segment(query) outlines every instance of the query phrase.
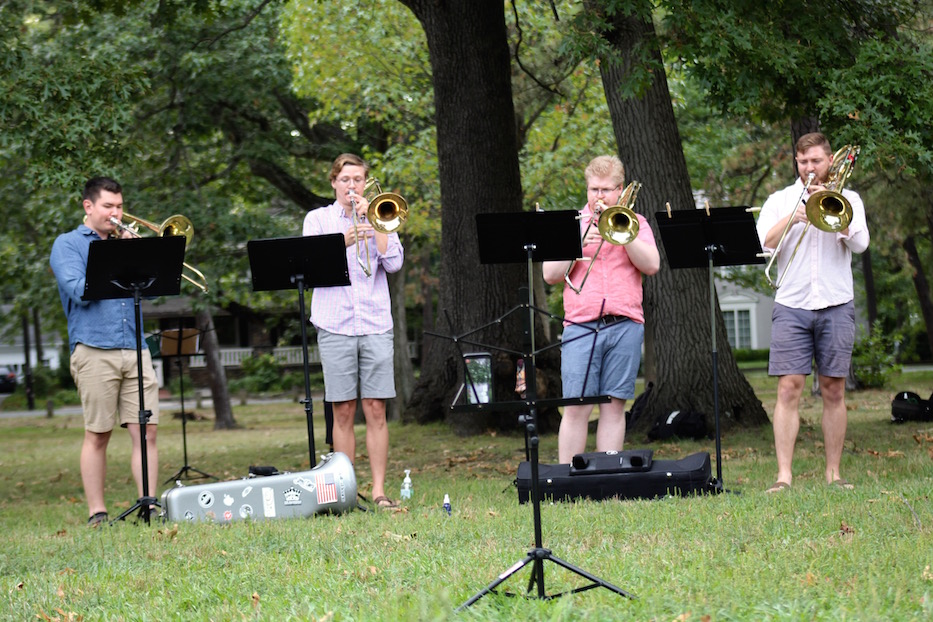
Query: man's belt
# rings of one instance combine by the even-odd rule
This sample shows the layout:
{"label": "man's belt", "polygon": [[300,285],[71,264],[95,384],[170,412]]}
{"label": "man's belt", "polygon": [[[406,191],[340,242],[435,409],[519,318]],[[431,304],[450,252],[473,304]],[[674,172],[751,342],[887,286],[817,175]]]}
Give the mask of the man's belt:
{"label": "man's belt", "polygon": [[610,325],[622,321],[629,320],[629,318],[625,316],[621,315],[603,315],[599,321],[606,325]]}

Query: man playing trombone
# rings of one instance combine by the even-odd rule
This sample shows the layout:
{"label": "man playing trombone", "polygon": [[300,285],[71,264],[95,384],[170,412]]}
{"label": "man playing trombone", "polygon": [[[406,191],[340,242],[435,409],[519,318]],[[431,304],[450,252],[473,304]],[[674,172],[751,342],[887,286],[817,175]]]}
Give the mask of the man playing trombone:
{"label": "man playing trombone", "polygon": [[[773,426],[778,467],[777,480],[766,492],[776,492],[791,486],[793,452],[799,428],[799,401],[814,358],[823,402],[822,425],[826,463],[825,476],[827,483],[849,489],[853,486],[840,476],[840,465],[847,424],[847,416],[844,393],[855,337],[855,318],[851,253],[861,253],[868,247],[869,237],[863,204],[857,193],[841,189],[841,183],[835,183],[840,158],[834,157],[827,139],[821,132],[801,136],[796,145],[796,160],[799,176],[794,184],[771,195],[762,208],[757,223],[757,231],[763,248],[776,255],[779,276],[773,313],[769,363],[769,375],[778,376],[778,395],[773,417]],[[832,211],[813,204],[825,196]]]}
{"label": "man playing trombone", "polygon": [[[104,492],[106,469],[106,450],[115,424],[127,428],[131,438],[131,468],[140,496],[143,496],[138,365],[136,347],[136,324],[142,317],[134,317],[134,303],[128,299],[83,300],[90,242],[111,237],[133,237],[117,228],[123,217],[123,201],[121,184],[107,177],[95,177],[86,182],[83,194],[84,223],[73,230],[58,236],[52,246],[50,261],[67,319],[70,351],[70,370],[80,397],[85,424],[85,433],[80,456],[80,470],[89,512],[88,526],[95,527],[108,521]],[[142,361],[145,406],[152,412],[146,428],[148,482],[157,482],[158,461],[156,434],[159,412],[158,384],[148,348],[142,348]]]}
{"label": "man playing trombone", "polygon": [[395,398],[393,328],[387,273],[395,273],[402,267],[404,255],[397,233],[381,231],[366,220],[370,201],[365,195],[368,167],[361,157],[351,154],[341,154],[333,163],[329,179],[337,199],[332,205],[310,211],[303,222],[303,235],[344,234],[350,280],[350,286],[322,288],[313,291],[310,319],[316,328],[325,381],[325,399],[334,404],[333,448],[355,461],[354,419],[358,392],[366,422],[366,443],[373,480],[372,497],[377,507],[397,507],[385,492],[388,446],[385,399]]}
{"label": "man playing trombone", "polygon": [[[634,397],[635,381],[640,364],[644,327],[642,276],[655,274],[659,270],[660,260],[655,238],[646,219],[625,207],[618,210],[626,213],[621,219],[630,235],[623,235],[624,240],[606,244],[602,233],[607,227],[597,226],[601,212],[617,206],[624,193],[632,204],[638,184],[633,184],[623,192],[624,168],[618,157],[606,155],[594,158],[585,169],[587,203],[581,211],[581,225],[584,260],[543,262],[543,277],[549,285],[565,282],[563,297],[565,324],[563,336],[561,373],[564,397],[610,396],[610,403],[600,404],[595,451],[621,450],[625,441],[625,401]],[[586,451],[588,421],[593,405],[567,405],[564,409],[559,431],[559,463],[570,463],[574,455]],[[596,331],[596,346],[591,338],[580,338]],[[590,353],[595,347],[595,354],[590,361]]]}

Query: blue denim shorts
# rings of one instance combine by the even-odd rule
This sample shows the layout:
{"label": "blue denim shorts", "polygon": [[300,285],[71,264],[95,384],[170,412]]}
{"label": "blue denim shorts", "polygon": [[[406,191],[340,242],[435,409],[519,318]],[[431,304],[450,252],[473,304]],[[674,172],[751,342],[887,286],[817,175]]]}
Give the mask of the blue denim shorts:
{"label": "blue denim shorts", "polygon": [[812,363],[815,357],[818,374],[829,377],[842,378],[848,376],[855,338],[855,319],[854,302],[850,302],[820,310],[802,310],[775,304],[772,315],[772,329],[769,362],[769,375],[775,376],[794,375],[809,375],[812,370]]}
{"label": "blue denim shorts", "polygon": [[561,372],[564,398],[606,395],[620,399],[633,399],[635,394],[635,382],[641,362],[641,352],[645,326],[626,317],[609,325],[596,321],[566,326],[563,333]]}
{"label": "blue denim shorts", "polygon": [[360,398],[389,399],[396,396],[394,377],[394,353],[393,332],[372,335],[352,336],[336,334],[318,328],[318,343],[324,375],[325,387],[325,400],[333,402],[343,402],[357,399],[358,393]]}

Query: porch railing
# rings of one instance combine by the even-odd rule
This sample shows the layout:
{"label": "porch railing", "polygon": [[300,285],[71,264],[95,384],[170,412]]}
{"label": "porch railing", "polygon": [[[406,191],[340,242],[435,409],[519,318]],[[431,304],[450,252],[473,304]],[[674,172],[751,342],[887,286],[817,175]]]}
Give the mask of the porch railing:
{"label": "porch railing", "polygon": [[[243,360],[249,358],[262,349],[246,348],[221,348],[220,353],[221,361],[224,367],[240,367]],[[297,346],[291,347],[280,347],[272,349],[272,354],[281,365],[288,366],[302,366],[302,348]],[[308,362],[313,365],[321,363],[318,345],[308,345]],[[191,355],[189,366],[193,368],[202,368],[206,366],[204,354]],[[410,356],[414,359],[418,354],[418,343],[411,342],[409,346]]]}

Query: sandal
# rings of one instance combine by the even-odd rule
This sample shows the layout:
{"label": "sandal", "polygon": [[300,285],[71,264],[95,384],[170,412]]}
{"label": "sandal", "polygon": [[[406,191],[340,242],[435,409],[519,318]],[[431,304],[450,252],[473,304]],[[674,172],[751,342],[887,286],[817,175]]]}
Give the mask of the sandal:
{"label": "sandal", "polygon": [[386,496],[382,495],[383,496],[376,497],[373,502],[377,508],[388,509],[398,508],[398,504],[393,501]]}
{"label": "sandal", "polygon": [[831,486],[840,488],[844,490],[853,490],[855,486],[844,479],[840,478],[831,482],[830,485]]}
{"label": "sandal", "polygon": [[791,487],[789,483],[781,481],[776,481],[772,486],[768,488],[765,492],[767,494],[775,493]]}
{"label": "sandal", "polygon": [[108,513],[105,511],[95,513],[89,518],[87,522],[87,526],[91,528],[95,528],[103,523],[108,522],[109,518]]}

